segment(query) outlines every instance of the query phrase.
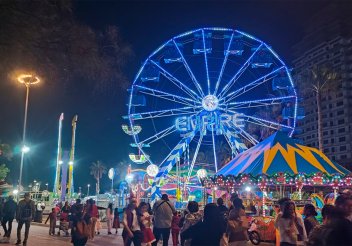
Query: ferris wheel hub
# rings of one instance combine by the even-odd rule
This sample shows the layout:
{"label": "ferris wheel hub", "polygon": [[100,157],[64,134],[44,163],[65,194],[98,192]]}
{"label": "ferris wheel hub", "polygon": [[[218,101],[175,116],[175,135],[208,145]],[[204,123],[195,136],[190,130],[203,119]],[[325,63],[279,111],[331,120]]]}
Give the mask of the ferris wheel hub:
{"label": "ferris wheel hub", "polygon": [[209,95],[205,96],[202,100],[202,107],[207,111],[213,111],[217,109],[218,107],[219,102],[218,98],[214,95]]}

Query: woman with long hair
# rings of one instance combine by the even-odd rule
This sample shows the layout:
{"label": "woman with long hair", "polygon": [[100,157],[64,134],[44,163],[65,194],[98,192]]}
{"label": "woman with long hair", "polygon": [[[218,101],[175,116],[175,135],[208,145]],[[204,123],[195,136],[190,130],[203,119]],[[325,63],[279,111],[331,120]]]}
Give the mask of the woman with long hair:
{"label": "woman with long hair", "polygon": [[219,245],[223,232],[223,222],[219,215],[219,211],[218,206],[214,203],[209,203],[204,208],[204,214],[203,221],[200,221],[194,225],[190,226],[187,230],[183,232],[184,239],[192,239],[190,243],[191,246],[214,246]]}
{"label": "woman with long hair", "polygon": [[314,228],[315,227],[319,225],[319,223],[315,217],[316,215],[317,217],[317,213],[314,206],[311,204],[305,204],[303,214],[305,216],[304,220],[304,224],[306,231],[308,237],[310,233]]}
{"label": "woman with long hair", "polygon": [[305,230],[304,223],[302,217],[297,215],[296,210],[295,204],[291,201],[284,202],[282,213],[279,213],[275,220],[275,226],[278,230],[280,235],[280,246],[294,246],[302,244],[307,240],[307,235]]}
{"label": "woman with long hair", "polygon": [[228,219],[227,228],[226,233],[227,231],[228,236],[229,246],[238,246],[247,245],[248,237],[247,231],[248,227],[248,221],[244,210],[243,207],[242,199],[238,198],[237,198],[233,200],[233,209],[230,211]]}

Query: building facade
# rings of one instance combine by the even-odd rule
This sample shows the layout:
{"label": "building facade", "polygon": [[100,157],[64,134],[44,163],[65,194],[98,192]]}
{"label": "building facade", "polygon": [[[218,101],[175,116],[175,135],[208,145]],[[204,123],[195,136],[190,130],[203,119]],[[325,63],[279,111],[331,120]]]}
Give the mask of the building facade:
{"label": "building facade", "polygon": [[[322,114],[323,136],[323,151],[329,158],[352,170],[352,21],[348,19],[348,11],[341,6],[332,5],[312,17],[311,22],[307,25],[304,38],[298,43],[293,48],[295,58],[293,61],[294,75],[298,81],[305,71],[315,65],[320,65],[327,64],[332,70],[338,74],[337,87],[336,91],[327,91],[322,96]],[[306,145],[318,148],[318,131],[317,133],[318,122],[317,107],[314,93],[300,92],[298,87],[298,93],[303,99],[301,103],[305,110],[306,117],[298,124],[301,129],[301,133],[297,137],[303,140]]]}

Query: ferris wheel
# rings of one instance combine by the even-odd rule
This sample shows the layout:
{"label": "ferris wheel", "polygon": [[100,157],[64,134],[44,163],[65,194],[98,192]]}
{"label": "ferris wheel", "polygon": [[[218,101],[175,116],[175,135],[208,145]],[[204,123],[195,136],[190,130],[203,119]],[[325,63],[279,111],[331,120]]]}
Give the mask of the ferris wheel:
{"label": "ferris wheel", "polygon": [[156,193],[158,183],[172,168],[178,162],[186,163],[189,170],[188,176],[190,176],[202,152],[203,163],[212,164],[207,169],[217,171],[225,161],[224,153],[231,157],[249,148],[278,130],[285,132],[290,136],[294,133],[297,121],[301,116],[296,93],[289,69],[268,44],[242,31],[224,28],[202,28],[187,32],[171,38],[150,54],[141,66],[129,91],[128,114],[124,117],[129,123],[128,129],[134,140],[132,146],[136,147],[147,163],[159,165],[159,171],[155,178],[151,193]]}

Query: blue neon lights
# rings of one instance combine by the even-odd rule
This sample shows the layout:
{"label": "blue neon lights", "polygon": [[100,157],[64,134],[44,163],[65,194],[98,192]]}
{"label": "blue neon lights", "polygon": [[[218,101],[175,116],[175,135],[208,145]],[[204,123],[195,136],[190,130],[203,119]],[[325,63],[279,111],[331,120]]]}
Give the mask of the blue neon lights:
{"label": "blue neon lights", "polygon": [[[190,149],[188,145],[192,142],[193,146],[190,170],[194,167],[199,149],[205,142],[212,145],[214,169],[218,168],[218,161],[215,143],[219,134],[224,136],[234,154],[246,150],[245,141],[255,144],[259,141],[247,127],[253,124],[260,128],[285,131],[289,136],[293,136],[297,123],[297,119],[301,118],[301,111],[298,117],[298,98],[289,70],[283,61],[273,49],[266,43],[251,35],[241,31],[228,28],[214,27],[207,27],[189,31],[173,37],[153,51],[143,64],[137,74],[129,92],[128,115],[123,118],[128,119],[131,126],[137,123],[148,125],[155,124],[154,131],[146,131],[133,136],[135,144],[140,150],[141,154],[148,156],[144,151],[144,147],[155,148],[160,148],[160,144],[174,142],[167,140],[177,138],[178,146],[168,146],[172,151],[161,163],[161,168],[152,189],[154,196],[158,193],[157,186],[160,180],[172,167],[180,159],[183,152]],[[181,117],[192,118],[199,118],[210,117],[214,114],[218,115],[227,114],[231,115],[242,114],[245,124],[241,126],[230,126],[225,130],[218,132],[211,130],[211,135],[206,133],[198,127],[192,128],[193,132],[188,136],[181,135],[176,128],[176,119]],[[290,117],[282,117],[281,109],[276,111],[281,113],[280,117],[265,117],[258,113],[271,107],[279,107],[286,109]],[[218,98],[218,107],[208,108],[202,107],[202,103],[208,95]],[[142,95],[146,101],[144,107],[139,107],[136,103]],[[159,119],[172,125],[165,128],[153,119]],[[156,70],[151,69],[148,73],[151,64]],[[273,71],[268,71],[265,67],[269,67]],[[140,134],[144,140],[139,140]]]}

